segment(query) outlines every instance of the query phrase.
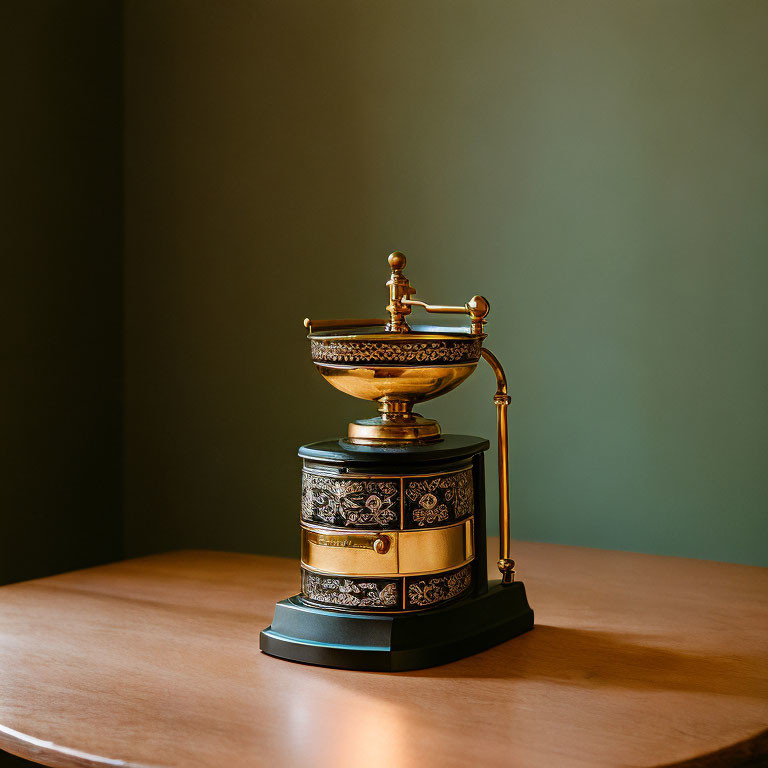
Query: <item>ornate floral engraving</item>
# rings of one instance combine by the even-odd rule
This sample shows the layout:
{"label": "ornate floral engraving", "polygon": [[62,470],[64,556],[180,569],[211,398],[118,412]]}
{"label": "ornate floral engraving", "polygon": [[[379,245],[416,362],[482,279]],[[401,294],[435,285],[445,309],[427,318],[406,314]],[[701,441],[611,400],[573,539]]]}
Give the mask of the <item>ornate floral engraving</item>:
{"label": "ornate floral engraving", "polygon": [[349,527],[387,527],[400,520],[399,480],[339,478],[314,474],[304,471],[302,477],[302,490],[301,519],[308,522],[314,521],[333,525]]}
{"label": "ornate floral engraving", "polygon": [[[419,526],[430,525],[448,520],[450,515],[446,504],[439,504],[436,496],[433,493],[427,492],[417,498],[418,507],[412,511],[412,518]],[[424,483],[427,487],[439,485],[440,480],[435,480],[428,483]],[[409,494],[417,491],[412,485],[409,489]]]}
{"label": "ornate floral engraving", "polygon": [[472,469],[467,469],[454,473],[410,480],[406,479],[404,488],[407,519],[418,527],[433,526],[453,520],[459,520],[474,513]]}
{"label": "ornate floral engraving", "polygon": [[457,571],[450,573],[424,578],[417,581],[411,581],[408,586],[407,599],[409,606],[416,607],[425,607],[457,597],[467,590],[471,584],[471,565],[466,565]]}
{"label": "ornate floral engraving", "polygon": [[399,592],[397,583],[393,581],[367,581],[356,579],[333,577],[315,574],[302,569],[302,591],[307,598],[327,604],[356,608],[396,608],[399,604]]}
{"label": "ornate floral engraving", "polygon": [[433,340],[406,342],[383,341],[335,340],[311,339],[312,360],[316,362],[343,363],[362,363],[373,362],[405,364],[428,363],[477,362],[481,354],[482,340],[473,338],[450,340]]}

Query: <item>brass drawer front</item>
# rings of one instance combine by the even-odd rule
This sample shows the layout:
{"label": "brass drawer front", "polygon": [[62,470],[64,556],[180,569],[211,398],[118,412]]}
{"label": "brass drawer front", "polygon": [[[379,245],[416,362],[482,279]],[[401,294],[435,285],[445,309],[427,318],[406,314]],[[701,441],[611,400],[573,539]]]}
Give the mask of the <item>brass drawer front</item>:
{"label": "brass drawer front", "polygon": [[302,564],[314,571],[349,576],[375,576],[427,574],[459,567],[474,559],[473,517],[450,526],[420,530],[369,532],[340,531],[336,529],[302,525]]}

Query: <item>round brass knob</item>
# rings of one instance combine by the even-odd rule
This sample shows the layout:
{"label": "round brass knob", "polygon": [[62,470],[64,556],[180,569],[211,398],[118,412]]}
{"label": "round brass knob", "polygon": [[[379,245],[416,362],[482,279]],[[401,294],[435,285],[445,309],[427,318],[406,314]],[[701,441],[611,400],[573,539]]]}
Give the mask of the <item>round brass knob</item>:
{"label": "round brass knob", "polygon": [[379,536],[373,543],[373,548],[376,553],[381,554],[385,554],[389,551],[391,542],[389,537],[385,536]]}
{"label": "round brass knob", "polygon": [[490,305],[487,299],[477,295],[472,297],[466,306],[473,321],[483,319],[490,313]]}
{"label": "round brass knob", "polygon": [[393,271],[402,271],[406,265],[406,257],[402,252],[396,251],[388,256],[388,262]]}

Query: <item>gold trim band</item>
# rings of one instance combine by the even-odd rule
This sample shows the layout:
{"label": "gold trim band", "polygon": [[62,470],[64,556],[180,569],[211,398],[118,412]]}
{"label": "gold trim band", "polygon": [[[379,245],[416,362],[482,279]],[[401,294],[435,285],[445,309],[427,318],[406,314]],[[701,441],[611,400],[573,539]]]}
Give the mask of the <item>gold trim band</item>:
{"label": "gold trim band", "polygon": [[[339,574],[341,576],[348,578],[408,578],[437,575],[450,572],[456,569],[453,565],[451,568],[435,570],[436,571],[421,572],[417,574],[398,575],[386,574],[373,574],[361,573]],[[301,568],[308,572],[322,576],[329,576],[334,574],[312,568],[305,563],[301,563]],[[463,564],[468,564],[473,562],[475,558],[473,557]]]}

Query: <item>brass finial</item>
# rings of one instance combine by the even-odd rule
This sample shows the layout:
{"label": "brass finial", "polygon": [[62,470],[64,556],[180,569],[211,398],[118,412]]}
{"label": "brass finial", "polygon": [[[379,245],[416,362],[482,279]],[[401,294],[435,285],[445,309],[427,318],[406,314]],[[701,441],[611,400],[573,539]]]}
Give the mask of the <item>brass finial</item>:
{"label": "brass finial", "polygon": [[390,290],[390,302],[386,308],[390,315],[390,320],[386,325],[386,331],[402,333],[411,331],[404,317],[412,312],[410,305],[403,302],[416,291],[410,284],[407,278],[401,273],[406,265],[406,257],[402,252],[396,251],[388,256],[388,262],[392,270],[390,279],[386,284]]}
{"label": "brass finial", "polygon": [[393,271],[402,272],[407,263],[405,255],[401,252],[395,251],[388,256],[388,262],[390,266]]}

